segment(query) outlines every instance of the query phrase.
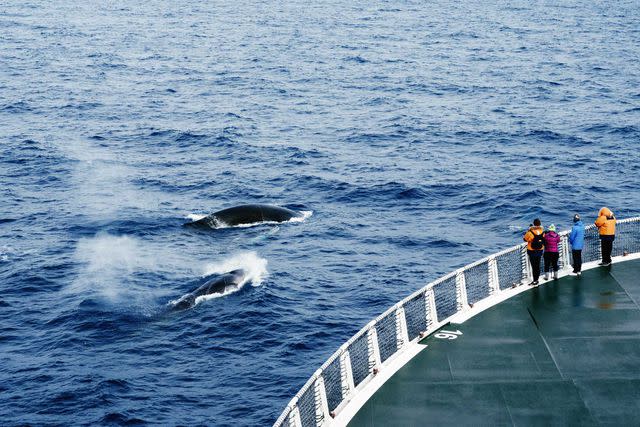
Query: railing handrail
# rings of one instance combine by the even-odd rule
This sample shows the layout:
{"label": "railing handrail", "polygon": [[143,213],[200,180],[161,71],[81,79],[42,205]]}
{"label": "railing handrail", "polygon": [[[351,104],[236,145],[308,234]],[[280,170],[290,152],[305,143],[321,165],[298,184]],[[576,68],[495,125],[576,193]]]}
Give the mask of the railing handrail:
{"label": "railing handrail", "polygon": [[[407,296],[386,310],[363,327],[335,351],[309,379],[291,400],[274,424],[279,427],[292,415],[297,408],[299,400],[307,393],[311,387],[317,386],[327,368],[338,360],[340,360],[341,371],[343,355],[348,354],[350,346],[365,335],[376,331],[376,326],[384,319],[394,313],[402,320],[399,315],[406,305],[421,295],[425,296],[425,320],[428,328],[417,337],[409,337],[409,341],[420,340],[451,320],[454,316],[470,308],[460,304],[461,300],[466,302],[466,284],[464,280],[464,274],[475,268],[487,263],[487,284],[491,289],[492,271],[492,262],[503,256],[511,254],[519,254],[523,260],[521,285],[530,270],[526,256],[526,243],[521,243],[468,264],[431,282]],[[454,278],[455,278],[456,293],[462,282],[465,296],[456,295],[457,310],[443,319],[439,319],[437,311],[431,312],[436,305],[434,292],[436,287]],[[315,419],[325,420],[327,416],[333,417],[335,413],[324,408],[319,409],[315,401]],[[640,217],[634,217],[616,221],[618,226],[640,222]],[[559,233],[563,245],[567,249],[569,229]],[[382,366],[376,366],[360,384],[365,384],[367,380],[376,375],[376,370]],[[595,229],[595,224],[585,225],[585,235]],[[560,254],[565,269],[568,264],[568,255]],[[345,404],[346,396],[342,398],[336,409]],[[323,398],[327,399],[326,390],[323,383],[321,388],[326,391]],[[390,357],[395,356],[401,349],[397,349]],[[427,319],[431,315],[431,324],[429,327]],[[396,335],[396,346],[398,340],[403,338]],[[498,280],[498,289],[500,284],[498,277],[492,280]],[[478,301],[489,299],[491,295]],[[296,419],[301,420],[298,412]],[[383,361],[378,364],[383,365],[387,361]],[[319,418],[318,411],[323,412]],[[341,383],[341,390],[345,387]],[[349,373],[353,378],[353,372]],[[405,318],[405,329],[407,327]],[[351,387],[348,383],[346,387]]]}

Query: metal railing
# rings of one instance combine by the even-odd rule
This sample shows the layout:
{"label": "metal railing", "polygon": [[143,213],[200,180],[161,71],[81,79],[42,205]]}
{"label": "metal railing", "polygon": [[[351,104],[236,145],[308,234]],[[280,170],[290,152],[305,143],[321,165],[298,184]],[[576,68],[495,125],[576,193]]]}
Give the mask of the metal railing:
{"label": "metal railing", "polygon": [[[494,298],[494,305],[504,299],[496,297],[515,287],[521,286],[531,280],[531,267],[527,257],[526,244],[520,244],[468,265],[429,284],[400,301],[368,324],[345,343],[317,370],[290,402],[275,423],[273,427],[303,427],[328,425],[360,390],[378,374],[411,343],[422,339],[450,321],[452,317],[469,310],[477,303],[490,303]],[[640,217],[618,221],[612,257],[640,252]],[[601,256],[598,232],[594,225],[585,226],[585,243],[582,252],[583,263],[599,260]],[[561,232],[559,266],[562,271],[571,267],[571,259],[568,238],[569,231]]]}

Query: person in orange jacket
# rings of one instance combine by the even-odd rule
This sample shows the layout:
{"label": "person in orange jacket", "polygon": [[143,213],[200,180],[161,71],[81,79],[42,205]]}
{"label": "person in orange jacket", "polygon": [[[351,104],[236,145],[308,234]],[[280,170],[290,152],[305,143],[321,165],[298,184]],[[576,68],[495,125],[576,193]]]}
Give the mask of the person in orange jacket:
{"label": "person in orange jacket", "polygon": [[599,212],[598,217],[595,222],[596,227],[598,228],[601,242],[602,261],[599,265],[609,266],[612,263],[611,256],[613,246],[613,242],[615,239],[615,235],[616,219],[612,211],[606,207],[602,207]]}
{"label": "person in orange jacket", "polygon": [[540,219],[536,218],[533,222],[533,224],[523,236],[523,240],[527,242],[527,251],[532,268],[533,276],[533,281],[528,285],[537,287],[540,274],[540,268],[541,260],[544,249],[544,240],[543,235],[544,231]]}

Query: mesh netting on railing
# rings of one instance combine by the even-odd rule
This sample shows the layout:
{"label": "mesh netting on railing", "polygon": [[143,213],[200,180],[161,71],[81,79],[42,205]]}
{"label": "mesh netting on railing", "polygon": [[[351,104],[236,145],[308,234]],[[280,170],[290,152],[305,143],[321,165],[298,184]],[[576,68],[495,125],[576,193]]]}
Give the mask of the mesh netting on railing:
{"label": "mesh netting on railing", "polygon": [[340,357],[338,357],[324,369],[322,375],[324,382],[327,401],[329,409],[331,412],[338,406],[343,399],[343,375]]}
{"label": "mesh netting on railing", "polygon": [[582,252],[582,260],[584,263],[594,261],[601,259],[600,245],[600,241],[598,231],[595,226],[585,227],[585,235],[584,246]]}
{"label": "mesh netting on railing", "polygon": [[378,338],[378,342],[380,353],[381,362],[385,361],[398,350],[397,341],[397,317],[394,311],[392,311],[376,323],[376,330]]}
{"label": "mesh netting on railing", "polygon": [[502,290],[510,288],[514,286],[520,285],[525,278],[523,273],[525,270],[525,265],[523,247],[520,246],[496,256],[496,260],[498,275],[499,288]]}
{"label": "mesh netting on railing", "polygon": [[374,363],[371,356],[373,351],[368,333],[365,333],[351,343],[348,347],[349,354],[353,375],[353,380],[356,387],[372,372]]}
{"label": "mesh netting on railing", "polygon": [[640,252],[640,222],[629,222],[623,221],[617,226],[616,235],[613,246],[612,256],[618,256],[623,255],[626,253],[635,253]]}
{"label": "mesh netting on railing", "polygon": [[624,254],[624,253],[629,250],[625,249],[630,245],[630,240],[633,236],[633,228],[627,226],[631,224],[624,224],[628,227],[622,226],[618,226],[617,232],[614,239],[613,246],[611,256],[620,256]]}
{"label": "mesh netting on railing", "polygon": [[410,340],[418,337],[420,333],[427,330],[427,310],[425,297],[424,293],[421,293],[405,302],[404,306],[405,316],[407,327],[408,336]]}
{"label": "mesh netting on railing", "polygon": [[302,421],[302,427],[313,426],[317,426],[316,413],[316,396],[315,387],[312,385],[301,395],[297,403],[297,407],[299,408],[301,423]]}
{"label": "mesh netting on railing", "polygon": [[[458,313],[470,309],[466,303],[474,304],[492,297],[492,291],[501,292],[524,283],[529,277],[526,246],[521,244],[463,268],[456,274],[450,274],[406,298],[359,332],[337,351],[307,383],[277,420],[274,426],[302,427],[322,425],[327,417],[335,411],[354,390],[369,378],[374,377],[380,366],[406,347],[404,329],[410,341],[418,339],[422,332],[432,333]],[[618,222],[612,256],[618,256],[628,253],[640,253],[640,217]],[[585,228],[585,239],[582,257],[584,263],[601,260],[599,232],[592,224]],[[566,269],[570,267],[571,253],[566,232],[563,232],[559,248],[560,256],[560,268]],[[463,277],[465,287],[461,287]]]}
{"label": "mesh netting on railing", "polygon": [[433,290],[435,298],[436,309],[438,321],[447,318],[457,312],[457,299],[456,276],[454,275],[441,281],[433,286]]}
{"label": "mesh netting on railing", "polygon": [[465,281],[467,297],[467,303],[474,304],[490,295],[489,276],[489,262],[486,261],[464,270]]}

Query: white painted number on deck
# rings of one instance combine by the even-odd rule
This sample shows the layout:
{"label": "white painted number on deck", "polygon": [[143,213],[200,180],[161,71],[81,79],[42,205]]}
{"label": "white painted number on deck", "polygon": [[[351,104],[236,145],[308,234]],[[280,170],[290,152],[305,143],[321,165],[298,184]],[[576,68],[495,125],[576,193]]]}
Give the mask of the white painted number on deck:
{"label": "white painted number on deck", "polygon": [[441,339],[446,339],[453,340],[458,338],[458,336],[462,335],[462,331],[456,330],[455,332],[443,330],[436,334],[435,333],[435,337]]}

